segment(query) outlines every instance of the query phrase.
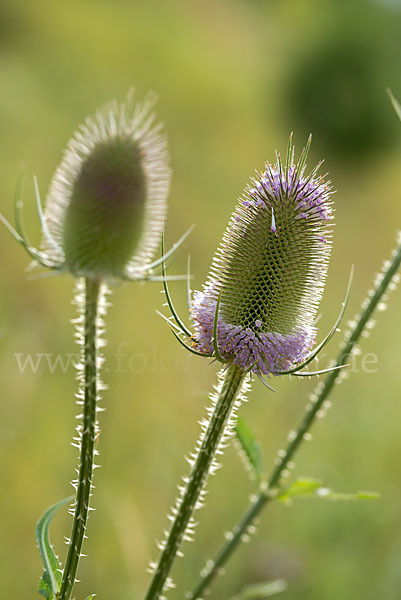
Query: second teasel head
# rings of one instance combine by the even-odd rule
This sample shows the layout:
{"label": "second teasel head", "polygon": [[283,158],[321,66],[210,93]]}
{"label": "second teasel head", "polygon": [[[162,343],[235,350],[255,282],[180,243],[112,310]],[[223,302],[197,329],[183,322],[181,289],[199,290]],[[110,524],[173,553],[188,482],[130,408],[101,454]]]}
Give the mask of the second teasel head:
{"label": "second teasel head", "polygon": [[153,98],[134,106],[131,92],[124,103],[111,102],[84,121],[67,145],[62,161],[56,171],[49,189],[44,216],[47,230],[43,235],[42,251],[64,270],[71,272],[75,276],[93,277],[104,279],[140,279],[160,241],[160,237],[165,221],[170,174],[168,163],[167,142],[160,125],[154,125],[154,116],[151,112]]}

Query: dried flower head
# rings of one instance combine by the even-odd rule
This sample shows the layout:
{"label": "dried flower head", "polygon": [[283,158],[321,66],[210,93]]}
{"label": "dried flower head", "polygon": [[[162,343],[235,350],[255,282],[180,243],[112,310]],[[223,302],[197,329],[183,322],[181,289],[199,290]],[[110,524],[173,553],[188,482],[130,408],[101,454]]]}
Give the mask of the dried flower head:
{"label": "dried flower head", "polygon": [[318,165],[309,176],[305,174],[305,163],[308,147],[304,150],[298,163],[294,164],[294,150],[290,139],[286,164],[282,164],[279,155],[275,164],[266,163],[265,170],[252,179],[238,203],[215,256],[203,291],[195,293],[192,312],[195,328],[195,346],[202,353],[209,354],[213,352],[213,329],[219,299],[217,326],[217,341],[220,354],[244,369],[266,374],[277,374],[291,368],[304,360],[314,343],[316,332],[314,321],[324,287],[331,247],[332,193],[330,184],[317,174]]}

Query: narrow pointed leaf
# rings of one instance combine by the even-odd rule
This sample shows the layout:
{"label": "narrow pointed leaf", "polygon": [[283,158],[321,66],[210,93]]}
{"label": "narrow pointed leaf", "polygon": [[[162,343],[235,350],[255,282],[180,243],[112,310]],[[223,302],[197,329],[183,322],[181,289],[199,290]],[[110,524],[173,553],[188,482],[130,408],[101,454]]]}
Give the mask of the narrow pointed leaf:
{"label": "narrow pointed leaf", "polygon": [[247,423],[239,416],[235,430],[236,437],[241,453],[245,460],[251,474],[259,481],[262,475],[262,456],[261,447],[253,432]]}
{"label": "narrow pointed leaf", "polygon": [[277,498],[288,505],[294,497],[311,498],[317,498],[326,499],[334,501],[353,501],[363,499],[376,499],[380,496],[376,492],[366,491],[360,491],[353,493],[334,492],[334,491],[327,487],[323,486],[320,480],[309,478],[299,478],[282,492]]}
{"label": "narrow pointed leaf", "polygon": [[38,590],[40,594],[48,600],[55,600],[60,588],[61,580],[61,566],[50,542],[49,535],[49,528],[53,517],[58,510],[72,500],[72,496],[58,502],[47,509],[38,522],[36,528],[36,539],[42,559],[44,568],[44,572],[41,579]]}

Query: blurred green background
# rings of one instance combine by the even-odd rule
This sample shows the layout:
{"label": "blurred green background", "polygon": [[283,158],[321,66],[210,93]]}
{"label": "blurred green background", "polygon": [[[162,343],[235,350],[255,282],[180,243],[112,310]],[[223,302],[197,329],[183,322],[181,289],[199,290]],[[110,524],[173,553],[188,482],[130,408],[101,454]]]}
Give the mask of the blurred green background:
{"label": "blurred green background", "polygon": [[[310,164],[323,157],[337,191],[335,243],[320,324],[324,333],[333,321],[343,296],[351,264],[357,267],[348,316],[355,312],[401,227],[401,129],[384,91],[387,85],[401,98],[401,2],[294,0],[113,1],[99,0],[0,1],[0,121],[1,209],[10,219],[18,166],[25,164],[26,225],[33,240],[40,238],[31,177],[36,173],[43,196],[69,136],[84,117],[110,98],[123,98],[131,85],[141,100],[150,88],[160,96],[156,111],[168,131],[173,171],[167,237],[172,243],[192,222],[197,225],[169,272],[182,273],[190,252],[196,289],[201,285],[234,203],[254,169],[273,157],[275,147],[282,151],[292,130],[299,150],[311,130],[314,136]],[[300,500],[291,507],[272,505],[265,513],[256,536],[238,552],[213,590],[212,599],[228,598],[246,584],[282,576],[290,583],[285,600],[399,599],[401,591],[401,391],[400,293],[397,289],[354,365],[352,376],[332,394],[333,406],[298,456],[296,474],[321,478],[325,484],[342,491],[376,490],[381,499],[347,504]],[[192,448],[217,369],[181,350],[153,309],[161,307],[160,285],[126,285],[116,288],[107,320],[108,340],[104,378],[111,390],[105,393],[99,445],[102,468],[96,472],[96,493],[81,568],[77,599],[96,591],[99,598],[140,598],[147,584],[146,566],[157,554],[155,545],[176,492],[177,481],[187,468],[183,458]],[[1,270],[0,319],[1,398],[0,409],[0,567],[1,597],[22,600],[34,597],[42,565],[33,539],[36,520],[48,505],[69,494],[78,454],[70,444],[76,422],[74,367],[49,369],[46,357],[76,353],[70,319],[74,317],[72,278],[30,280],[25,271],[28,258],[3,228],[0,233]],[[186,560],[178,563],[173,575],[181,587],[170,596],[177,600],[194,580],[206,557],[218,548],[224,531],[241,513],[252,488],[232,446],[226,451],[223,470],[210,482],[207,506],[199,515],[197,543],[185,546]],[[262,441],[267,472],[277,452],[298,420],[314,381],[275,381],[279,394],[270,394],[256,381],[249,403],[241,411]],[[69,534],[71,518],[62,513],[54,521],[52,532],[60,557],[64,556],[63,536]],[[177,306],[185,312],[185,285],[171,285]],[[30,354],[35,362],[42,353],[37,370],[18,367]],[[328,349],[337,352],[338,338]]]}

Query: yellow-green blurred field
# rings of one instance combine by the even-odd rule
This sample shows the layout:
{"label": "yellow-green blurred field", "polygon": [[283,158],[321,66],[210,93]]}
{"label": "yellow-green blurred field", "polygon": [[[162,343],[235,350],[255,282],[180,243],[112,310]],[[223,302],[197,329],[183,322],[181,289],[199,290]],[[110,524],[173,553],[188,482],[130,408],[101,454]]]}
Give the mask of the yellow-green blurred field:
{"label": "yellow-green blurred field", "polygon": [[[396,231],[401,228],[401,130],[384,90],[387,85],[401,98],[401,2],[290,0],[125,1],[121,0],[1,0],[0,5],[0,127],[1,211],[10,218],[18,168],[25,164],[25,221],[32,240],[39,240],[39,226],[35,214],[32,176],[36,173],[43,197],[68,137],[86,115],[112,97],[123,98],[132,84],[141,100],[149,89],[158,93],[157,113],[168,131],[173,173],[166,237],[171,244],[193,223],[197,226],[171,266],[170,273],[184,273],[187,253],[191,253],[195,288],[200,287],[236,199],[253,170],[274,157],[275,147],[284,152],[290,131],[299,150],[311,130],[314,138],[309,165],[323,157],[336,189],[336,225],[333,256],[320,321],[323,334],[331,326],[342,300],[351,265],[355,263],[355,279],[348,314],[352,318],[381,264],[393,248]],[[212,599],[227,599],[248,583],[284,577],[290,584],[282,600],[394,600],[401,597],[401,315],[399,289],[390,296],[388,310],[378,316],[376,327],[363,343],[350,377],[332,394],[333,407],[298,455],[295,474],[319,478],[337,491],[373,490],[382,494],[379,500],[342,503],[298,499],[291,508],[279,504],[269,507],[254,538],[238,552],[213,590]],[[96,472],[94,505],[76,593],[79,600],[96,591],[100,599],[140,599],[146,587],[146,564],[158,554],[155,545],[176,492],[176,484],[187,468],[184,457],[192,447],[217,368],[181,350],[155,311],[162,305],[159,283],[145,285],[124,284],[115,289],[107,321],[108,340],[104,378],[110,389],[104,396],[99,445],[101,469]],[[0,443],[0,597],[18,600],[38,597],[36,589],[42,567],[34,538],[35,522],[48,505],[70,494],[78,454],[70,444],[76,422],[74,368],[49,370],[46,357],[77,353],[69,320],[76,315],[72,303],[74,281],[68,276],[31,281],[25,270],[28,258],[3,227],[0,232],[0,358],[1,362]],[[240,514],[253,487],[232,446],[224,456],[224,467],[210,483],[207,506],[199,515],[197,543],[188,545],[173,574],[180,588],[170,598],[181,600],[207,557],[219,547],[223,533]],[[243,413],[262,442],[267,473],[290,430],[297,424],[314,381],[275,380],[279,393],[271,394],[257,382]],[[71,520],[64,512],[55,519],[51,535],[62,559]],[[171,284],[177,306],[185,312],[185,284]],[[40,362],[36,371],[18,366],[30,355]],[[327,352],[336,353],[339,337]]]}

